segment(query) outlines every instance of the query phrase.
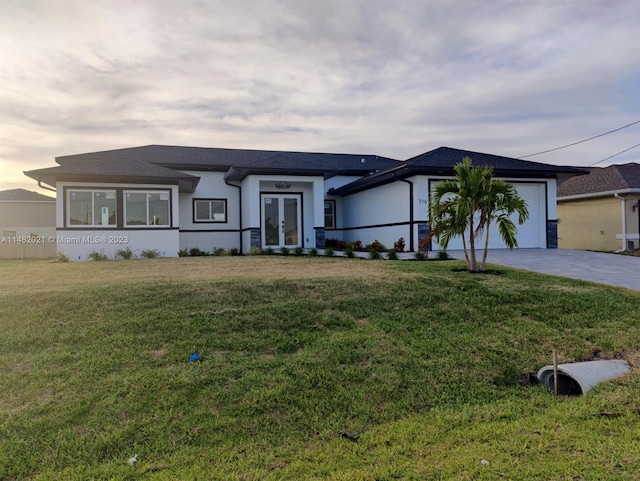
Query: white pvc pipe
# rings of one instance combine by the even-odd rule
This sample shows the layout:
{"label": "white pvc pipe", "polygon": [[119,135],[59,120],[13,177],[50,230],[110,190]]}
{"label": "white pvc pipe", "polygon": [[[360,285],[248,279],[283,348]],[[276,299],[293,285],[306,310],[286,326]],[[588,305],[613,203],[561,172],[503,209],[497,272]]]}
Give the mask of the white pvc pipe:
{"label": "white pvc pipe", "polygon": [[[629,371],[629,366],[624,360],[599,360],[593,361],[563,364],[558,365],[558,394],[578,395],[585,393],[601,382],[623,375]],[[550,365],[540,369],[537,375],[539,382],[554,391],[554,366]]]}

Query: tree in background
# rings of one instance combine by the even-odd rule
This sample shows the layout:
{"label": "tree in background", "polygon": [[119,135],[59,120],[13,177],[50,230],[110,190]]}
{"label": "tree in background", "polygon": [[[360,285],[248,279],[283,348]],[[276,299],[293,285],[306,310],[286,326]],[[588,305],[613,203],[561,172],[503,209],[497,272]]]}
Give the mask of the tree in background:
{"label": "tree in background", "polygon": [[[495,221],[499,232],[506,246],[511,249],[517,246],[517,229],[510,217],[513,213],[518,213],[518,223],[522,224],[527,220],[529,215],[526,203],[517,193],[512,185],[504,181],[493,178],[493,168],[488,166],[473,167],[471,158],[466,157],[454,167],[455,179],[446,180],[436,184],[430,198],[429,219],[431,230],[429,237],[435,237],[441,247],[445,250],[453,237],[461,236],[468,270],[472,272],[484,271],[485,267],[489,242],[489,230],[491,223]],[[476,254],[476,247],[483,233],[485,234],[482,262],[479,269]]]}

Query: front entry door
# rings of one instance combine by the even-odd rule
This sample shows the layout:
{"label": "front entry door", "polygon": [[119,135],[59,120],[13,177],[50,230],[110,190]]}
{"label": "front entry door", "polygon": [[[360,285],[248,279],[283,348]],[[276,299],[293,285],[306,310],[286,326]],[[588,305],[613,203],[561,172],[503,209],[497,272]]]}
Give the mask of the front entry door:
{"label": "front entry door", "polygon": [[263,248],[292,247],[296,247],[301,245],[301,234],[300,230],[301,222],[301,196],[298,194],[261,194],[262,213],[262,242]]}

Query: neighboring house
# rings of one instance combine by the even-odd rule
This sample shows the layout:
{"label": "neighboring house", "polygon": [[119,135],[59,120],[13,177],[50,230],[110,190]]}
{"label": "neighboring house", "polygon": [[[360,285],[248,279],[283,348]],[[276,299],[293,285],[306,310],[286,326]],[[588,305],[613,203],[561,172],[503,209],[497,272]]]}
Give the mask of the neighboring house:
{"label": "neighboring house", "polygon": [[591,168],[588,175],[570,178],[561,184],[558,189],[559,247],[564,248],[604,251],[627,250],[629,240],[638,247],[640,236],[640,163],[629,163],[601,168]]}
{"label": "neighboring house", "polygon": [[55,242],[56,228],[56,198],[19,188],[10,190],[0,191],[0,257],[4,258],[43,257],[49,257],[56,254]]}
{"label": "neighboring house", "polygon": [[[176,256],[179,250],[198,248],[209,252],[214,248],[237,248],[246,253],[251,247],[279,249],[283,247],[324,248],[325,237],[349,241],[360,239],[365,245],[377,239],[389,247],[402,236],[409,250],[416,250],[427,229],[428,194],[433,183],[452,176],[454,165],[469,155],[476,165],[494,165],[496,176],[510,180],[529,203],[531,220],[518,229],[520,247],[556,247],[556,176],[582,174],[580,169],[554,166],[443,147],[403,162],[374,155],[332,154],[165,146],[153,145],[55,158],[59,166],[24,172],[27,176],[56,188],[58,201],[56,218],[58,249],[74,260],[85,259],[91,251],[101,251],[110,256],[119,248],[128,246],[134,250],[156,249],[166,256]],[[491,247],[503,246],[496,232]]]}

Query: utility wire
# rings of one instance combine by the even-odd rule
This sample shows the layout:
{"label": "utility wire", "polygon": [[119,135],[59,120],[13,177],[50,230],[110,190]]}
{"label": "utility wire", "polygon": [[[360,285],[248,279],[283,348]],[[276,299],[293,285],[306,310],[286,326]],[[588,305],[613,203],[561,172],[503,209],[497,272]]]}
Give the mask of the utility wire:
{"label": "utility wire", "polygon": [[629,148],[617,153],[610,156],[606,158],[588,165],[588,167],[590,167],[596,165],[619,155],[635,148],[640,146],[640,143]]}
{"label": "utility wire", "polygon": [[[621,130],[634,125],[640,123],[640,119],[627,125],[621,127],[598,135],[576,142],[555,148],[531,154],[519,157],[517,159],[522,159],[555,151],[562,149],[582,143],[604,136]],[[607,160],[606,158],[602,161]]]}

